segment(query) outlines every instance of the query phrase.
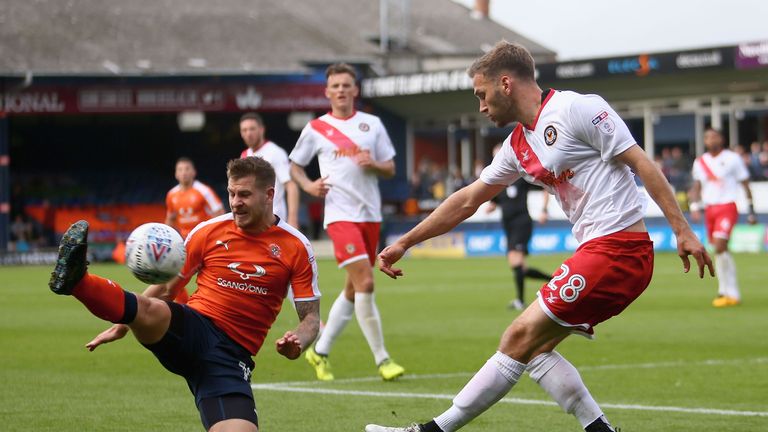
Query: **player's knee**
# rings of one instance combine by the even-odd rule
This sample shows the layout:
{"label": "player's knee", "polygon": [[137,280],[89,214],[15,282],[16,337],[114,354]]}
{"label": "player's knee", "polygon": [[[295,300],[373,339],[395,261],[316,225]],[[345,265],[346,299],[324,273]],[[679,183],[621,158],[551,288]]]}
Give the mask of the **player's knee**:
{"label": "player's knee", "polygon": [[354,290],[355,292],[370,293],[374,291],[374,282],[373,277],[366,276],[361,278],[355,283]]}
{"label": "player's knee", "polygon": [[499,347],[499,351],[520,362],[527,363],[532,357],[537,347],[533,346],[535,331],[529,323],[517,319],[508,327],[503,336]]}

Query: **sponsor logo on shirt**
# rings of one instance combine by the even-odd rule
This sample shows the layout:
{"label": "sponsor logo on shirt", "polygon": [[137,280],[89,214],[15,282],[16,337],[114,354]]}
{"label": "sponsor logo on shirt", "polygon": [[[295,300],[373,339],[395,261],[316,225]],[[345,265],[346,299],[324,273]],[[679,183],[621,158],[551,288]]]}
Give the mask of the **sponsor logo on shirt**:
{"label": "sponsor logo on shirt", "polygon": [[547,171],[547,174],[540,179],[543,183],[551,187],[555,187],[561,184],[566,183],[576,174],[570,169],[568,169],[558,174],[560,175],[555,175],[553,171]]}
{"label": "sponsor logo on shirt", "polygon": [[217,278],[217,285],[221,287],[235,289],[239,291],[256,294],[265,295],[269,294],[269,290],[265,287],[259,286],[254,285],[247,282],[242,282],[232,281],[221,278]]}
{"label": "sponsor logo on shirt", "polygon": [[231,271],[239,275],[240,278],[244,280],[248,280],[252,278],[260,277],[266,275],[266,270],[262,267],[255,264],[250,264],[254,269],[254,273],[248,273],[246,269],[246,271],[242,271],[237,268],[243,263],[237,262],[229,263],[228,267]]}
{"label": "sponsor logo on shirt", "polygon": [[353,157],[362,152],[362,150],[358,147],[354,147],[356,148],[335,149],[333,153],[336,159],[344,157]]}
{"label": "sponsor logo on shirt", "polygon": [[556,129],[554,126],[550,125],[545,128],[544,132],[544,136],[545,142],[548,146],[552,146],[555,142],[557,138],[558,134]]}

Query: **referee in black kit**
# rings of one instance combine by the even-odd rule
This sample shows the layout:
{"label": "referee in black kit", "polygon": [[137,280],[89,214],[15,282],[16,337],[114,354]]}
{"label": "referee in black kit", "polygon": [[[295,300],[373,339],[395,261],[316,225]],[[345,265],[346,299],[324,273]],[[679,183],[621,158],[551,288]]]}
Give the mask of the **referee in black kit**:
{"label": "referee in black kit", "polygon": [[[523,310],[526,305],[524,298],[524,281],[525,277],[544,280],[551,280],[551,275],[534,268],[525,266],[525,257],[528,253],[528,244],[532,236],[533,222],[528,211],[527,198],[531,185],[521,178],[492,199],[487,208],[488,213],[493,212],[498,205],[502,211],[502,224],[507,240],[507,253],[508,263],[514,274],[516,286],[517,298],[511,301],[508,307],[512,309]],[[549,198],[549,194],[545,192],[542,211],[539,222],[543,224],[547,219],[547,206]],[[494,157],[501,148],[501,144],[497,144],[493,150]]]}

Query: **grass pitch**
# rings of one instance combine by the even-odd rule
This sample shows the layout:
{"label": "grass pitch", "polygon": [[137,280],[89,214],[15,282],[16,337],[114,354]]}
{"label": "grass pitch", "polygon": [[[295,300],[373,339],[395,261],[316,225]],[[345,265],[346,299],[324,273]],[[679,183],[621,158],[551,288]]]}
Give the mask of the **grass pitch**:
{"label": "grass pitch", "polygon": [[[337,382],[317,383],[305,360],[289,361],[275,353],[272,341],[298,322],[293,307],[286,306],[257,358],[253,382],[262,431],[360,431],[370,422],[398,425],[427,420],[448,408],[452,397],[495,350],[501,333],[517,314],[505,308],[514,291],[512,277],[502,258],[454,260],[404,260],[405,277],[394,282],[377,272],[377,299],[382,315],[389,354],[408,369],[407,377],[387,384],[375,378],[373,359],[356,324],[351,323],[330,354]],[[649,289],[624,314],[598,326],[596,341],[571,336],[558,350],[580,369],[585,382],[612,422],[629,431],[768,431],[768,301],[766,255],[736,255],[744,303],[739,307],[717,310],[709,305],[716,291],[716,281],[683,274],[678,256],[662,253],[656,257],[655,276]],[[47,290],[48,267],[0,267],[0,431],[202,431],[192,397],[182,379],[165,371],[149,352],[129,337],[89,353],[83,345],[107,326],[73,299],[53,295]],[[468,431],[580,431],[578,422],[550,403],[547,395],[530,380],[524,377],[505,399],[464,429]],[[343,273],[330,261],[320,261],[323,318],[343,285]],[[124,268],[116,265],[92,265],[92,272],[118,280],[128,290],[144,289]],[[529,264],[552,272],[566,256],[535,256]],[[529,280],[527,293],[529,302],[540,284]]]}

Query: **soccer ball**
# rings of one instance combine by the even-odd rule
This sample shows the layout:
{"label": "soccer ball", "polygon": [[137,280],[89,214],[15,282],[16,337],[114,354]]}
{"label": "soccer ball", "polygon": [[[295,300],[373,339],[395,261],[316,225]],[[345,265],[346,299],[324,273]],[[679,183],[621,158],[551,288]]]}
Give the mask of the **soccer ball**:
{"label": "soccer ball", "polygon": [[167,282],[179,273],[183,266],[186,258],[186,252],[184,242],[179,233],[170,226],[159,223],[146,223],[135,229],[130,235],[126,242],[126,248],[125,257],[127,266],[136,278],[147,284],[158,284]]}

